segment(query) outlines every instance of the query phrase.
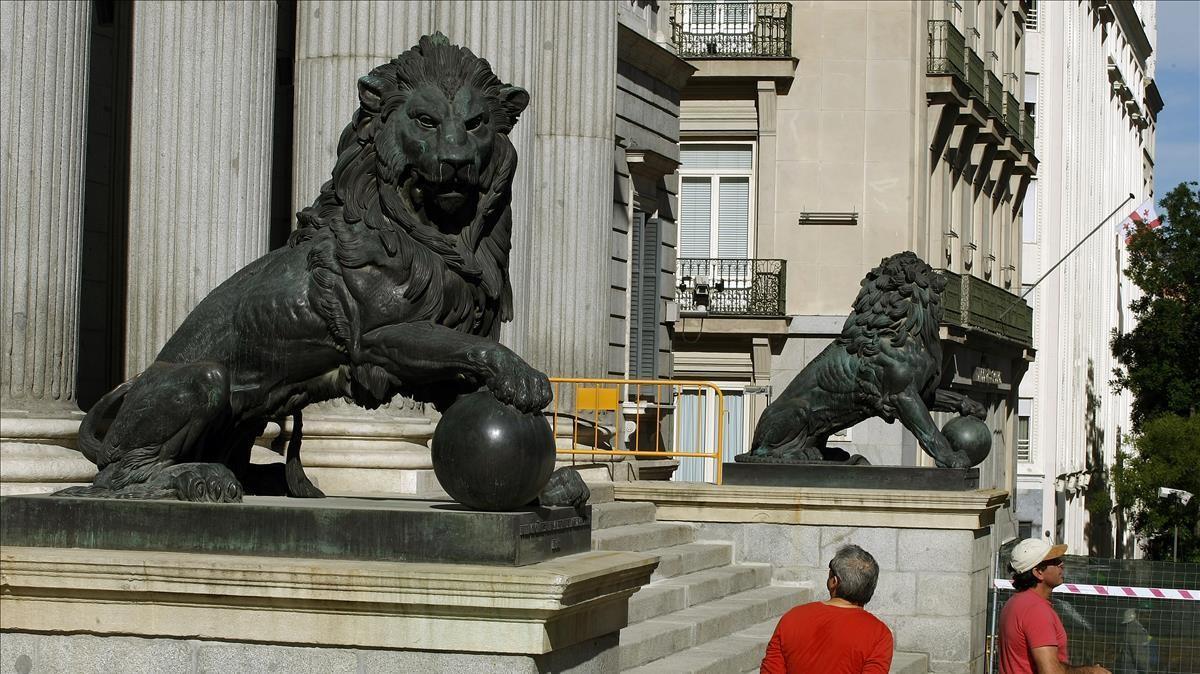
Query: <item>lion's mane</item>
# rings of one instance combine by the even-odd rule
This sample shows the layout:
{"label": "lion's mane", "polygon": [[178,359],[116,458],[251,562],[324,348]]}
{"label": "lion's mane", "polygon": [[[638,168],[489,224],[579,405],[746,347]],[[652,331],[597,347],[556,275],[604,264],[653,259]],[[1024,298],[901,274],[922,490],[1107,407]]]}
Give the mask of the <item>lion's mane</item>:
{"label": "lion's mane", "polygon": [[946,283],[945,279],[911,251],[904,251],[884,259],[864,277],[858,294],[840,335],[836,340],[847,352],[860,358],[858,399],[879,406],[884,418],[892,418],[894,410],[890,402],[881,399],[878,364],[874,362],[881,355],[881,346],[885,340],[893,347],[900,347],[914,339],[929,348],[938,341],[937,330],[942,317],[940,294]]}
{"label": "lion's mane", "polygon": [[[518,157],[507,135],[520,112],[509,108],[498,94],[503,85],[486,61],[465,48],[453,46],[441,33],[421,38],[419,44],[359,79],[360,105],[340,136],[336,165],[313,205],[298,213],[299,226],[289,239],[289,245],[311,244],[308,257],[314,306],[326,321],[338,345],[354,355],[361,330],[356,303],[342,278],[346,270],[373,265],[387,269],[395,284],[404,288],[404,299],[418,309],[411,321],[429,320],[467,332],[497,338],[501,323],[512,318],[512,291],[507,268],[511,242],[511,183]],[[484,92],[496,129],[491,159],[479,177],[480,197],[472,221],[456,236],[446,235],[417,215],[401,189],[412,168],[399,143],[377,136],[391,114],[399,109],[415,86],[432,83],[449,96],[465,85]]]}

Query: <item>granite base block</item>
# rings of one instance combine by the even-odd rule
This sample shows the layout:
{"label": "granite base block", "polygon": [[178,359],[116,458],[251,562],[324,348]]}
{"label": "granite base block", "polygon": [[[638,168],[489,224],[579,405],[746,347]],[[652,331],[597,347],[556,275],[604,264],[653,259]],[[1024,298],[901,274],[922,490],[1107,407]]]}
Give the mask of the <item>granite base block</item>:
{"label": "granite base block", "polygon": [[732,462],[723,464],[723,484],[738,485],[872,489],[891,489],[937,491],[969,491],[979,489],[979,472],[977,468],[960,469],[899,466],[835,465],[816,463],[744,463]]}
{"label": "granite base block", "polygon": [[224,504],[75,498],[43,495],[0,497],[0,538],[8,546],[133,550],[289,557],[296,558],[408,562],[437,562],[520,566],[590,550],[591,508],[534,507],[512,512],[477,512],[452,502],[377,498],[298,499],[248,496],[243,503]]}

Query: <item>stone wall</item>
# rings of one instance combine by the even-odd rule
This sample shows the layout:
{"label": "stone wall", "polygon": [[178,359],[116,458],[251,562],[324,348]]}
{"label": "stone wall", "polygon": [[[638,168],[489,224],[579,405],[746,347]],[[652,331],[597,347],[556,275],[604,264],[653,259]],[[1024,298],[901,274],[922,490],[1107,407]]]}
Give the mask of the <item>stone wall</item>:
{"label": "stone wall", "polygon": [[914,529],[746,523],[704,523],[699,524],[698,538],[733,541],[736,562],[771,563],[776,581],[811,582],[817,589],[825,587],[829,561],[841,546],[854,543],[871,553],[880,565],[880,576],[874,599],[866,606],[892,629],[896,650],[929,654],[931,672],[978,673],[984,672],[984,636],[987,626],[987,594],[992,571],[991,526],[975,530]]}
{"label": "stone wall", "polygon": [[328,648],[175,639],[78,635],[49,635],[6,632],[0,643],[0,671],[27,674],[31,672],[123,672],[127,674],[155,674],[168,671],[183,674],[222,671],[318,671],[330,674],[356,674],[360,672],[477,672],[481,674],[531,674],[548,671],[581,674],[618,671],[618,633],[614,632],[561,650],[539,656],[469,653],[453,653],[419,650]]}

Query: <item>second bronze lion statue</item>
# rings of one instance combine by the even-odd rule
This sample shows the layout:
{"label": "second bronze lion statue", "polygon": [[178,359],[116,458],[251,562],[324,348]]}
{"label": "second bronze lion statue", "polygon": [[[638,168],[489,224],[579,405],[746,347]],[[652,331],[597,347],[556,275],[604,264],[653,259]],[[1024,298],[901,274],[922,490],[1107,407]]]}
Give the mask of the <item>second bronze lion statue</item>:
{"label": "second bronze lion statue", "polygon": [[877,415],[890,423],[898,418],[914,434],[923,450],[941,467],[968,467],[972,462],[966,453],[954,449],[937,427],[929,410],[949,411],[984,419],[986,408],[962,394],[939,388],[942,368],[942,350],[938,332],[942,314],[940,295],[947,281],[914,253],[906,251],[890,256],[867,274],[840,336],[807,365],[764,411],[754,433],[750,452],[735,458],[739,461],[776,462],[846,461],[861,462],[841,449],[827,446],[829,435]]}
{"label": "second bronze lion statue", "polygon": [[145,371],[103,397],[87,414],[80,430],[79,449],[100,468],[92,486],[67,490],[64,494],[225,502],[241,500],[252,445],[268,421],[293,416],[294,431],[286,453],[286,492],[298,496],[322,495],[304,476],[299,460],[300,410],[308,404],[343,396],[371,409],[402,393],[443,408],[461,394],[486,386],[500,400],[528,413],[542,409],[552,397],[548,378],[497,342],[501,323],[512,317],[513,301],[507,266],[511,231],[511,184],[518,157],[507,136],[530,100],[526,90],[500,82],[487,62],[439,35],[422,37],[418,45],[359,79],[360,106],[341,136],[333,174],[312,206],[303,210],[289,244],[254,261],[216,288],[195,308]]}

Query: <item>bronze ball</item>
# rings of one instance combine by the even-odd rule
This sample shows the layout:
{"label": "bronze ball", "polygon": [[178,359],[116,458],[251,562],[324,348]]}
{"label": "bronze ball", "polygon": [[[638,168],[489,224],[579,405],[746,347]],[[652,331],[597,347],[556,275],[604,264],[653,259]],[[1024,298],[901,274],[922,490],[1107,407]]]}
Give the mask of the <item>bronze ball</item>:
{"label": "bronze ball", "polygon": [[547,483],[554,468],[556,454],[553,433],[545,418],[537,414],[526,414],[496,399],[490,392],[481,391],[461,397],[445,411],[433,434],[431,452],[434,473],[443,489],[458,502],[472,509],[487,511],[506,511],[523,508],[533,502]]}
{"label": "bronze ball", "polygon": [[990,453],[992,445],[992,433],[984,422],[973,416],[960,416],[952,419],[943,426],[942,432],[954,450],[966,453],[971,461],[970,466],[975,466],[983,462]]}

